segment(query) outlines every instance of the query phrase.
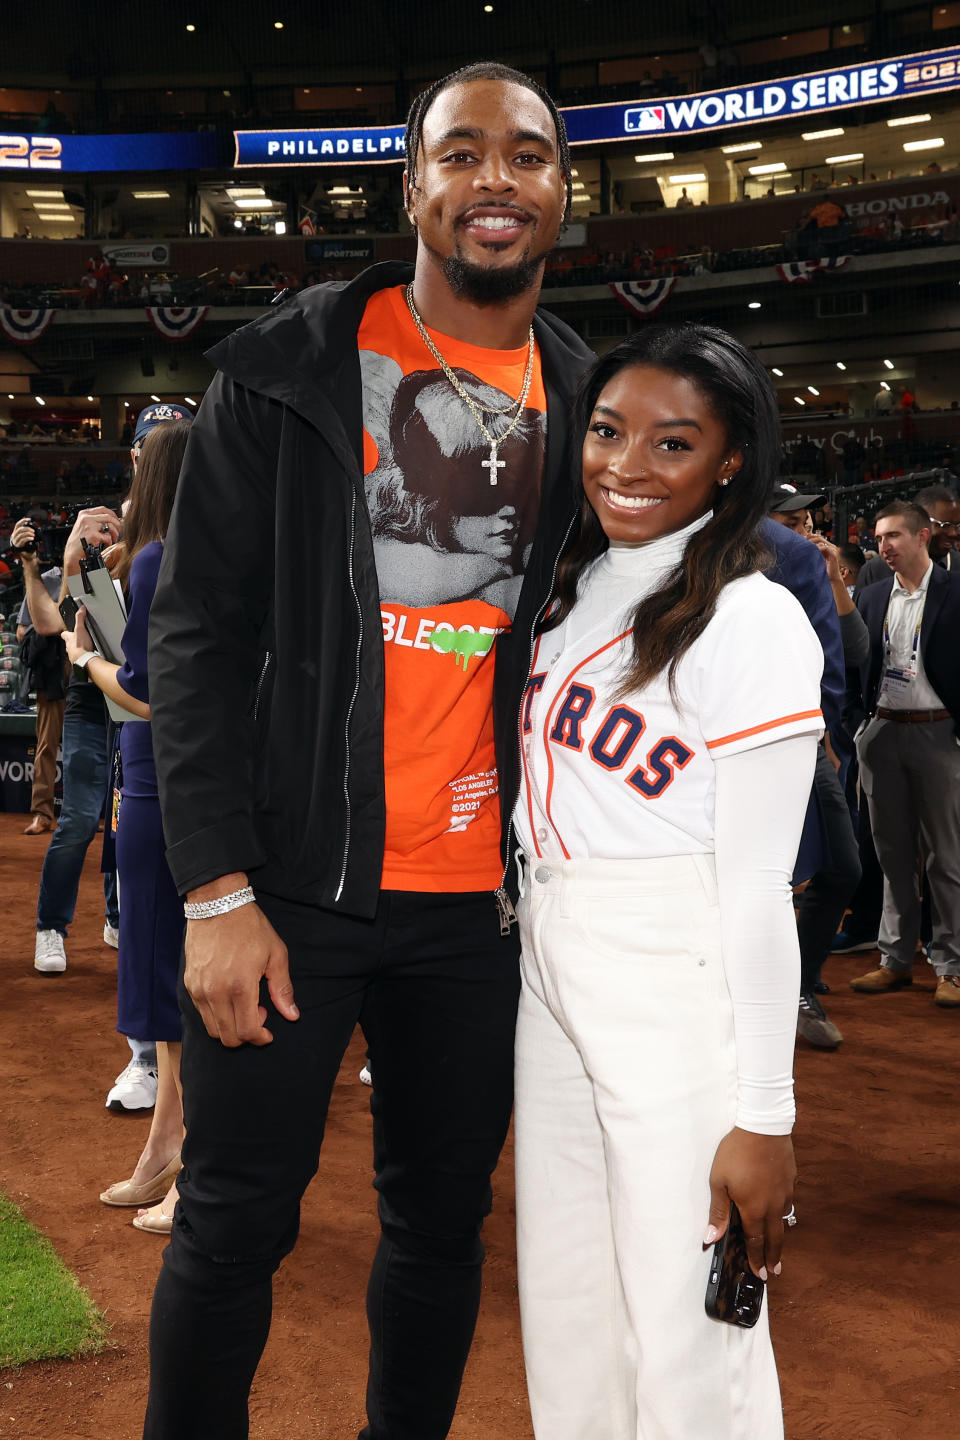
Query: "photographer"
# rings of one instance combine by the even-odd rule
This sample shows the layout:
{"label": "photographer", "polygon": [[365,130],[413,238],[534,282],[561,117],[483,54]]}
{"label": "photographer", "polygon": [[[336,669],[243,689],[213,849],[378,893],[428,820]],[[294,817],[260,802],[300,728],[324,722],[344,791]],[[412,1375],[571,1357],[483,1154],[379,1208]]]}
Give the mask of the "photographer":
{"label": "photographer", "polygon": [[[39,634],[34,626],[27,601],[25,597],[17,617],[17,636],[24,673],[20,696],[25,702],[31,690],[37,694],[36,737],[31,802],[31,820],[23,833],[30,835],[39,835],[50,831],[54,825],[54,796],[57,754],[62,734],[66,681],[66,662],[63,642],[53,636]],[[63,574],[58,566],[43,572],[40,577],[49,596],[54,599],[59,595]]]}
{"label": "photographer", "polygon": [[[37,930],[34,965],[39,974],[60,974],[66,969],[64,941],[75,910],[79,881],[89,844],[96,834],[106,792],[108,766],[105,710],[101,694],[82,673],[74,672],[67,686],[62,739],[63,765],[63,802],[60,818],[45,857],[38,899]],[[42,579],[36,547],[36,527],[30,519],[20,519],[11,534],[11,550],[19,551],[29,612],[38,636],[60,636],[64,622]],[[80,511],[65,547],[61,596],[66,593],[66,577],[79,572],[84,542],[97,546],[112,545],[120,536],[120,517],[104,506]],[[104,940],[116,946],[118,919],[115,875],[104,876],[106,918]]]}

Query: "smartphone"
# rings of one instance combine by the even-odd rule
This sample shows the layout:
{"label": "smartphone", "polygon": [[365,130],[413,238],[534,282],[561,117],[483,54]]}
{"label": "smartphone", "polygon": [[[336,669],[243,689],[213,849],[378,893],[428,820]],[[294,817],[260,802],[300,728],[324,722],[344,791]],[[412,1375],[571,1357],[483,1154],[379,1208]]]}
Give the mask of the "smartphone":
{"label": "smartphone", "polygon": [[705,1301],[706,1313],[712,1318],[745,1328],[752,1328],[760,1317],[765,1287],[764,1282],[751,1270],[748,1259],[746,1241],[741,1218],[736,1206],[732,1204],[726,1233],[716,1242],[711,1259]]}
{"label": "smartphone", "polygon": [[66,629],[72,632],[75,628],[76,617],[79,607],[73,597],[69,594],[64,596],[63,600],[59,603],[58,608]]}

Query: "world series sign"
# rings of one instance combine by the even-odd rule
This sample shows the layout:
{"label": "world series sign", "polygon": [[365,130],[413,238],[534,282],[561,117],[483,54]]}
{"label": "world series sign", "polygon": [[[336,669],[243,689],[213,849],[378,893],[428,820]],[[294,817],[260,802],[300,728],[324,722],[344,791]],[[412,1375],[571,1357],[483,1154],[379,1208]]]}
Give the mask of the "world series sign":
{"label": "world series sign", "polygon": [[716,131],[743,124],[834,112],[850,107],[951,90],[960,84],[960,46],[923,54],[817,72],[762,84],[732,87],[688,96],[640,103],[593,105],[562,110],[571,144],[610,142],[624,139],[661,138]]}
{"label": "world series sign", "polygon": [[[846,108],[951,90],[960,86],[960,47],[815,72],[762,84],[730,87],[683,97],[562,108],[570,144],[581,145],[709,133],[743,124],[842,111]],[[403,161],[403,126],[342,130],[235,131],[235,168],[256,168]]]}

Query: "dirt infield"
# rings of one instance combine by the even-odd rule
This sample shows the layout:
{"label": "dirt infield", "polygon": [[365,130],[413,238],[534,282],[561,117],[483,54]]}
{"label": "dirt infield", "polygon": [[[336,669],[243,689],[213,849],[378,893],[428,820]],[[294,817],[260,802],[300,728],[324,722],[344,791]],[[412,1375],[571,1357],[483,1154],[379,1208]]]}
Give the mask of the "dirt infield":
{"label": "dirt infield", "polygon": [[[798,1051],[798,1217],[771,1305],[790,1440],[951,1440],[960,1435],[960,1393],[956,1355],[956,1232],[958,1188],[957,1057],[960,1015],[934,1009],[932,971],[919,965],[913,990],[876,998],[855,996],[845,984],[871,957],[857,956],[831,960],[829,1011],[847,1038],[837,1054]],[[115,1030],[115,952],[102,945],[102,898],[92,846],[63,977],[40,977],[32,969],[35,896],[45,841],[21,835],[25,817],[0,814],[0,910],[4,918],[0,976],[4,1005],[0,1037],[0,1186],[47,1235],[109,1316],[112,1346],[99,1357],[0,1372],[0,1440],[139,1440],[145,1386],[147,1313],[163,1240],[134,1231],[128,1213],[99,1205],[98,1191],[129,1173],[148,1126],[145,1119],[118,1117],[104,1109],[105,1092],[129,1054]],[[356,1080],[363,1048],[355,1037],[335,1089],[321,1171],[305,1199],[300,1245],[277,1277],[273,1331],[255,1384],[251,1440],[353,1440],[361,1424],[367,1346],[362,1293],[376,1238],[366,1090]],[[484,1232],[488,1251],[485,1297],[452,1440],[531,1440],[523,1381],[513,1259],[512,1168],[509,1151],[497,1174],[495,1210]]]}

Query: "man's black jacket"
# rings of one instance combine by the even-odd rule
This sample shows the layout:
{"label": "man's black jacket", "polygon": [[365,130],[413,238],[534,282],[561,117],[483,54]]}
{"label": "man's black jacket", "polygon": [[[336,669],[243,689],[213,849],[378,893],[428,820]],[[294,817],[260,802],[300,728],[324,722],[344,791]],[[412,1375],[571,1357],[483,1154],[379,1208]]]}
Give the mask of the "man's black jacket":
{"label": "man's black jacket", "polygon": [[[226,873],[246,870],[266,893],[369,917],[376,907],[386,832],[383,769],[384,665],[379,595],[362,469],[362,398],[357,333],[369,295],[413,278],[409,264],[376,264],[351,282],[318,286],[285,301],[208,352],[219,370],[192,425],[151,616],[149,667],[155,753],[170,868],[182,893]],[[508,819],[518,785],[518,710],[529,662],[529,640],[574,511],[567,438],[575,384],[593,356],[566,325],[538,310],[535,321],[548,403],[548,428],[541,517],[512,632],[497,639],[495,674],[495,727],[503,816]]]}
{"label": "man's black jacket", "polygon": [[[949,571],[934,563],[931,573],[921,626],[920,653],[927,678],[953,719],[955,732],[960,736],[960,572]],[[883,663],[883,624],[895,580],[892,573],[888,579],[869,584],[857,599],[857,605],[867,625],[871,643],[869,657],[860,670],[862,696],[865,712],[871,716],[876,708]]]}

